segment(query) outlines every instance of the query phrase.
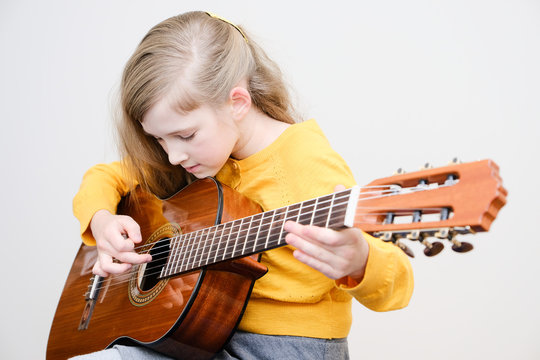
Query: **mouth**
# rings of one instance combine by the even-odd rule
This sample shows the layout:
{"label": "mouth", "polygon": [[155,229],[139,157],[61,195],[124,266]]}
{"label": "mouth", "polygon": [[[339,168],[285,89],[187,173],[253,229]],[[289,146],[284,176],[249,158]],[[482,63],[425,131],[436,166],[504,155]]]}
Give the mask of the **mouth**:
{"label": "mouth", "polygon": [[196,172],[200,167],[200,164],[199,164],[192,166],[188,167],[184,167],[184,168],[187,172],[192,173]]}

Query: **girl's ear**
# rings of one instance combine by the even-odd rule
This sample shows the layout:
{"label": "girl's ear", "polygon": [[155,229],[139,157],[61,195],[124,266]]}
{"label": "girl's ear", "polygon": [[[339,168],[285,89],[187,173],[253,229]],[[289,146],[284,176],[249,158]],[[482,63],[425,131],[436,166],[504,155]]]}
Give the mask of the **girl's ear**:
{"label": "girl's ear", "polygon": [[233,117],[236,120],[240,120],[244,118],[249,111],[251,106],[251,97],[247,89],[241,86],[237,86],[232,89],[229,96],[230,104]]}

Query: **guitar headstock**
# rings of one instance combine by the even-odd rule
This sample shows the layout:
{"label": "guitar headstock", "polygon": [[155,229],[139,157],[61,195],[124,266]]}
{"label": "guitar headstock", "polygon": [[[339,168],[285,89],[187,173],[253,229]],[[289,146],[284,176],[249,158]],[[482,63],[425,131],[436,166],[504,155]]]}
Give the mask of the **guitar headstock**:
{"label": "guitar headstock", "polygon": [[458,252],[466,252],[472,249],[472,245],[457,240],[455,235],[487,231],[501,208],[505,205],[507,192],[503,186],[498,167],[491,159],[467,163],[459,163],[455,161],[447,166],[433,169],[426,165],[419,171],[408,173],[399,172],[394,176],[378,179],[363,187],[360,193],[355,220],[355,225],[367,232],[386,241],[390,241],[401,247],[410,257],[414,254],[399,240],[404,239],[420,241],[426,246],[424,253],[429,256],[437,255],[443,248],[442,243],[428,241],[429,236],[448,240],[453,243],[452,248]]}

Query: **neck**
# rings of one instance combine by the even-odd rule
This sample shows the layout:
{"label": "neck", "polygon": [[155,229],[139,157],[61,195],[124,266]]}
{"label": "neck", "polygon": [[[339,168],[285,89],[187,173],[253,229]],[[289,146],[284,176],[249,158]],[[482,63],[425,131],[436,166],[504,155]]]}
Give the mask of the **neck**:
{"label": "neck", "polygon": [[262,150],[267,147],[277,139],[290,125],[272,118],[261,112],[256,108],[252,107],[240,122],[239,127],[239,139],[233,152],[232,157],[239,160],[244,159]]}
{"label": "neck", "polygon": [[359,187],[350,189],[258,214],[171,238],[170,248],[171,252],[165,265],[160,274],[161,278],[168,277],[192,271],[216,263],[246,256],[287,245],[284,240],[286,234],[283,227],[285,222],[289,220],[304,224],[336,229],[352,226],[359,194]]}

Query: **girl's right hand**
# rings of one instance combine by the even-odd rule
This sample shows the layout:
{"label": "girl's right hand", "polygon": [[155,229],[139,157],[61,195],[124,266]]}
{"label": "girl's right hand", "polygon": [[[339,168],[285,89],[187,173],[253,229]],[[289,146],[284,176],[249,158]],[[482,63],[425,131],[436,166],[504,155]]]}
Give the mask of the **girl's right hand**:
{"label": "girl's right hand", "polygon": [[96,212],[92,218],[90,228],[95,239],[98,253],[98,258],[93,268],[93,273],[105,277],[111,274],[118,274],[129,270],[133,264],[139,264],[151,261],[151,254],[137,254],[134,250],[136,244],[141,242],[142,238],[139,225],[129,216],[119,215],[113,215],[108,211],[103,209]]}

